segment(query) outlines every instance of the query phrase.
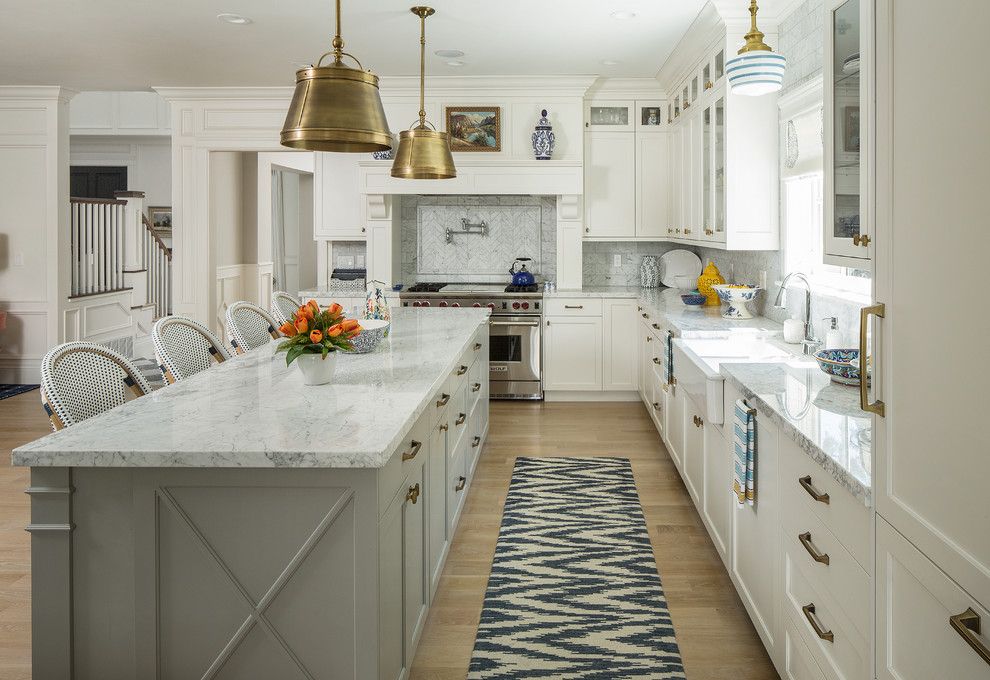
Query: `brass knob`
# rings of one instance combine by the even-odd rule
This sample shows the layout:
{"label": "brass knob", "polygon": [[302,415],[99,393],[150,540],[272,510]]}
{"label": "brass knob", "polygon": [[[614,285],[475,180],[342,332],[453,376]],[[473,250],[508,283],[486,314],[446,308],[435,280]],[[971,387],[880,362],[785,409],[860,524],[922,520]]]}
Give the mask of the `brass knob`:
{"label": "brass knob", "polygon": [[420,494],[420,487],[419,483],[418,483],[408,489],[406,496],[406,500],[410,501],[411,503],[416,504],[417,501]]}
{"label": "brass knob", "polygon": [[867,235],[861,235],[857,234],[853,236],[853,241],[854,245],[867,247],[871,241],[870,237]]}
{"label": "brass knob", "polygon": [[702,427],[704,420],[695,414],[693,417],[693,422],[696,427]]}
{"label": "brass knob", "polygon": [[710,81],[706,81],[704,88],[706,90],[711,89],[713,86],[713,82],[709,80]]}

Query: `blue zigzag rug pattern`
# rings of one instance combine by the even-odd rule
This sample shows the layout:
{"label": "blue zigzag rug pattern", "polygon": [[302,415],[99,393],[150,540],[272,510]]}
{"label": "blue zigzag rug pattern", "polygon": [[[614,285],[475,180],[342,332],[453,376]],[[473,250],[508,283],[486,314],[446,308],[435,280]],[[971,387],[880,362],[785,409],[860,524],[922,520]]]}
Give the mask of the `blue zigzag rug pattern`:
{"label": "blue zigzag rug pattern", "polygon": [[657,680],[683,680],[685,675],[629,461],[623,458],[517,458],[506,501],[468,678],[472,680],[563,678],[570,680],[598,680],[626,678]]}

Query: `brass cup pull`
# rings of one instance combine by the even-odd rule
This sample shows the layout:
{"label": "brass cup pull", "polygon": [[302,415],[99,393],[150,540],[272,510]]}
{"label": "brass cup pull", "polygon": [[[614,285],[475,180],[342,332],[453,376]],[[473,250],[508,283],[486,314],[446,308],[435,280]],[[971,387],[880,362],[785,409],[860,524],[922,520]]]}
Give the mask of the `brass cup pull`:
{"label": "brass cup pull", "polygon": [[826,630],[818,620],[814,603],[810,603],[801,607],[806,618],[814,631],[819,638],[828,642],[834,643],[834,635],[830,630]]}
{"label": "brass cup pull", "polygon": [[949,617],[949,621],[950,625],[964,640],[986,663],[990,664],[990,648],[981,642],[977,636],[981,634],[981,616],[971,608],[967,608],[964,612]]}
{"label": "brass cup pull", "polygon": [[457,376],[463,375],[468,371],[468,367],[463,365],[460,365],[456,373]]}
{"label": "brass cup pull", "polygon": [[460,491],[464,489],[466,484],[466,477],[460,476],[454,490],[456,491]]}
{"label": "brass cup pull", "polygon": [[482,343],[475,343],[473,346],[473,350],[476,351],[480,350],[482,346]]}
{"label": "brass cup pull", "polygon": [[422,447],[422,443],[412,439],[411,444],[411,449],[407,452],[403,452],[401,459],[402,461],[406,461],[414,459]]}
{"label": "brass cup pull", "polygon": [[459,426],[463,424],[466,420],[466,414],[464,413],[460,413],[455,421],[455,426]]}
{"label": "brass cup pull", "polygon": [[417,483],[408,489],[406,496],[406,500],[410,501],[411,503],[416,504],[420,493],[420,487],[419,483]]}
{"label": "brass cup pull", "polygon": [[704,422],[703,419],[696,415],[694,415],[693,418],[693,422],[696,427],[702,427]]}
{"label": "brass cup pull", "polygon": [[882,302],[873,305],[861,308],[860,316],[859,354],[861,367],[860,386],[860,406],[862,410],[880,415],[881,417],[885,417],[885,403],[880,400],[870,402],[868,389],[869,385],[869,362],[867,334],[868,321],[870,314],[884,319],[885,313],[885,306]]}
{"label": "brass cup pull", "polygon": [[829,494],[819,492],[812,484],[810,475],[807,475],[798,479],[799,483],[814,500],[826,504],[830,504]]}
{"label": "brass cup pull", "polygon": [[472,448],[477,448],[480,444],[481,440],[481,436],[474,436],[471,444]]}
{"label": "brass cup pull", "polygon": [[471,390],[472,392],[476,392],[480,391],[481,387],[481,383],[473,383],[472,386]]}
{"label": "brass cup pull", "polygon": [[825,565],[829,565],[830,563],[829,555],[818,551],[811,541],[811,532],[806,532],[798,535],[799,540],[811,557],[816,561]]}
{"label": "brass cup pull", "polygon": [[449,423],[445,423],[441,425],[437,428],[441,431],[448,431],[449,429]]}
{"label": "brass cup pull", "polygon": [[445,406],[449,402],[450,396],[449,394],[442,393],[441,398],[436,402],[436,406],[439,407]]}

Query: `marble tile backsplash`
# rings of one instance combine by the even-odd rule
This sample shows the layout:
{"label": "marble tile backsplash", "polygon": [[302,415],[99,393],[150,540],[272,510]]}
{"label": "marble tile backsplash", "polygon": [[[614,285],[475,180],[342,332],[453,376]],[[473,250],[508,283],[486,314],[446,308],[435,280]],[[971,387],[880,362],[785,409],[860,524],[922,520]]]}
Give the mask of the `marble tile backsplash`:
{"label": "marble tile backsplash", "polygon": [[[419,280],[461,282],[507,282],[509,269],[516,257],[529,257],[533,260],[528,268],[536,274],[538,280],[553,280],[556,272],[556,197],[526,196],[403,196],[401,200],[401,253],[402,279],[407,285]],[[463,218],[474,224],[484,221],[488,224],[488,236],[461,233]],[[445,231],[449,228],[454,232],[452,242],[447,244]]]}
{"label": "marble tile backsplash", "polygon": [[784,79],[784,93],[788,89],[804,82],[819,72],[823,67],[824,44],[824,23],[825,17],[824,0],[806,0],[783,20],[779,26],[777,51],[786,57],[787,63]]}
{"label": "marble tile backsplash", "polygon": [[[640,286],[640,272],[643,256],[648,255],[659,256],[670,250],[683,247],[677,244],[658,242],[585,242],[583,246],[583,286]],[[621,265],[615,266],[615,256],[621,257]]]}

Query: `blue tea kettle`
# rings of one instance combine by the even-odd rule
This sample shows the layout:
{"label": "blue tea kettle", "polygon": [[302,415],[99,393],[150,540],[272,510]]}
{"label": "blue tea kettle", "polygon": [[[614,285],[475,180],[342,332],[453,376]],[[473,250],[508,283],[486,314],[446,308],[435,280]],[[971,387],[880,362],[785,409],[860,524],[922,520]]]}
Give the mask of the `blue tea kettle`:
{"label": "blue tea kettle", "polygon": [[[535,278],[533,274],[526,269],[526,262],[530,262],[532,258],[524,257],[515,258],[515,260],[510,268],[510,273],[512,277],[512,286],[530,286],[535,284]],[[515,269],[517,264],[519,264],[519,270]]]}

